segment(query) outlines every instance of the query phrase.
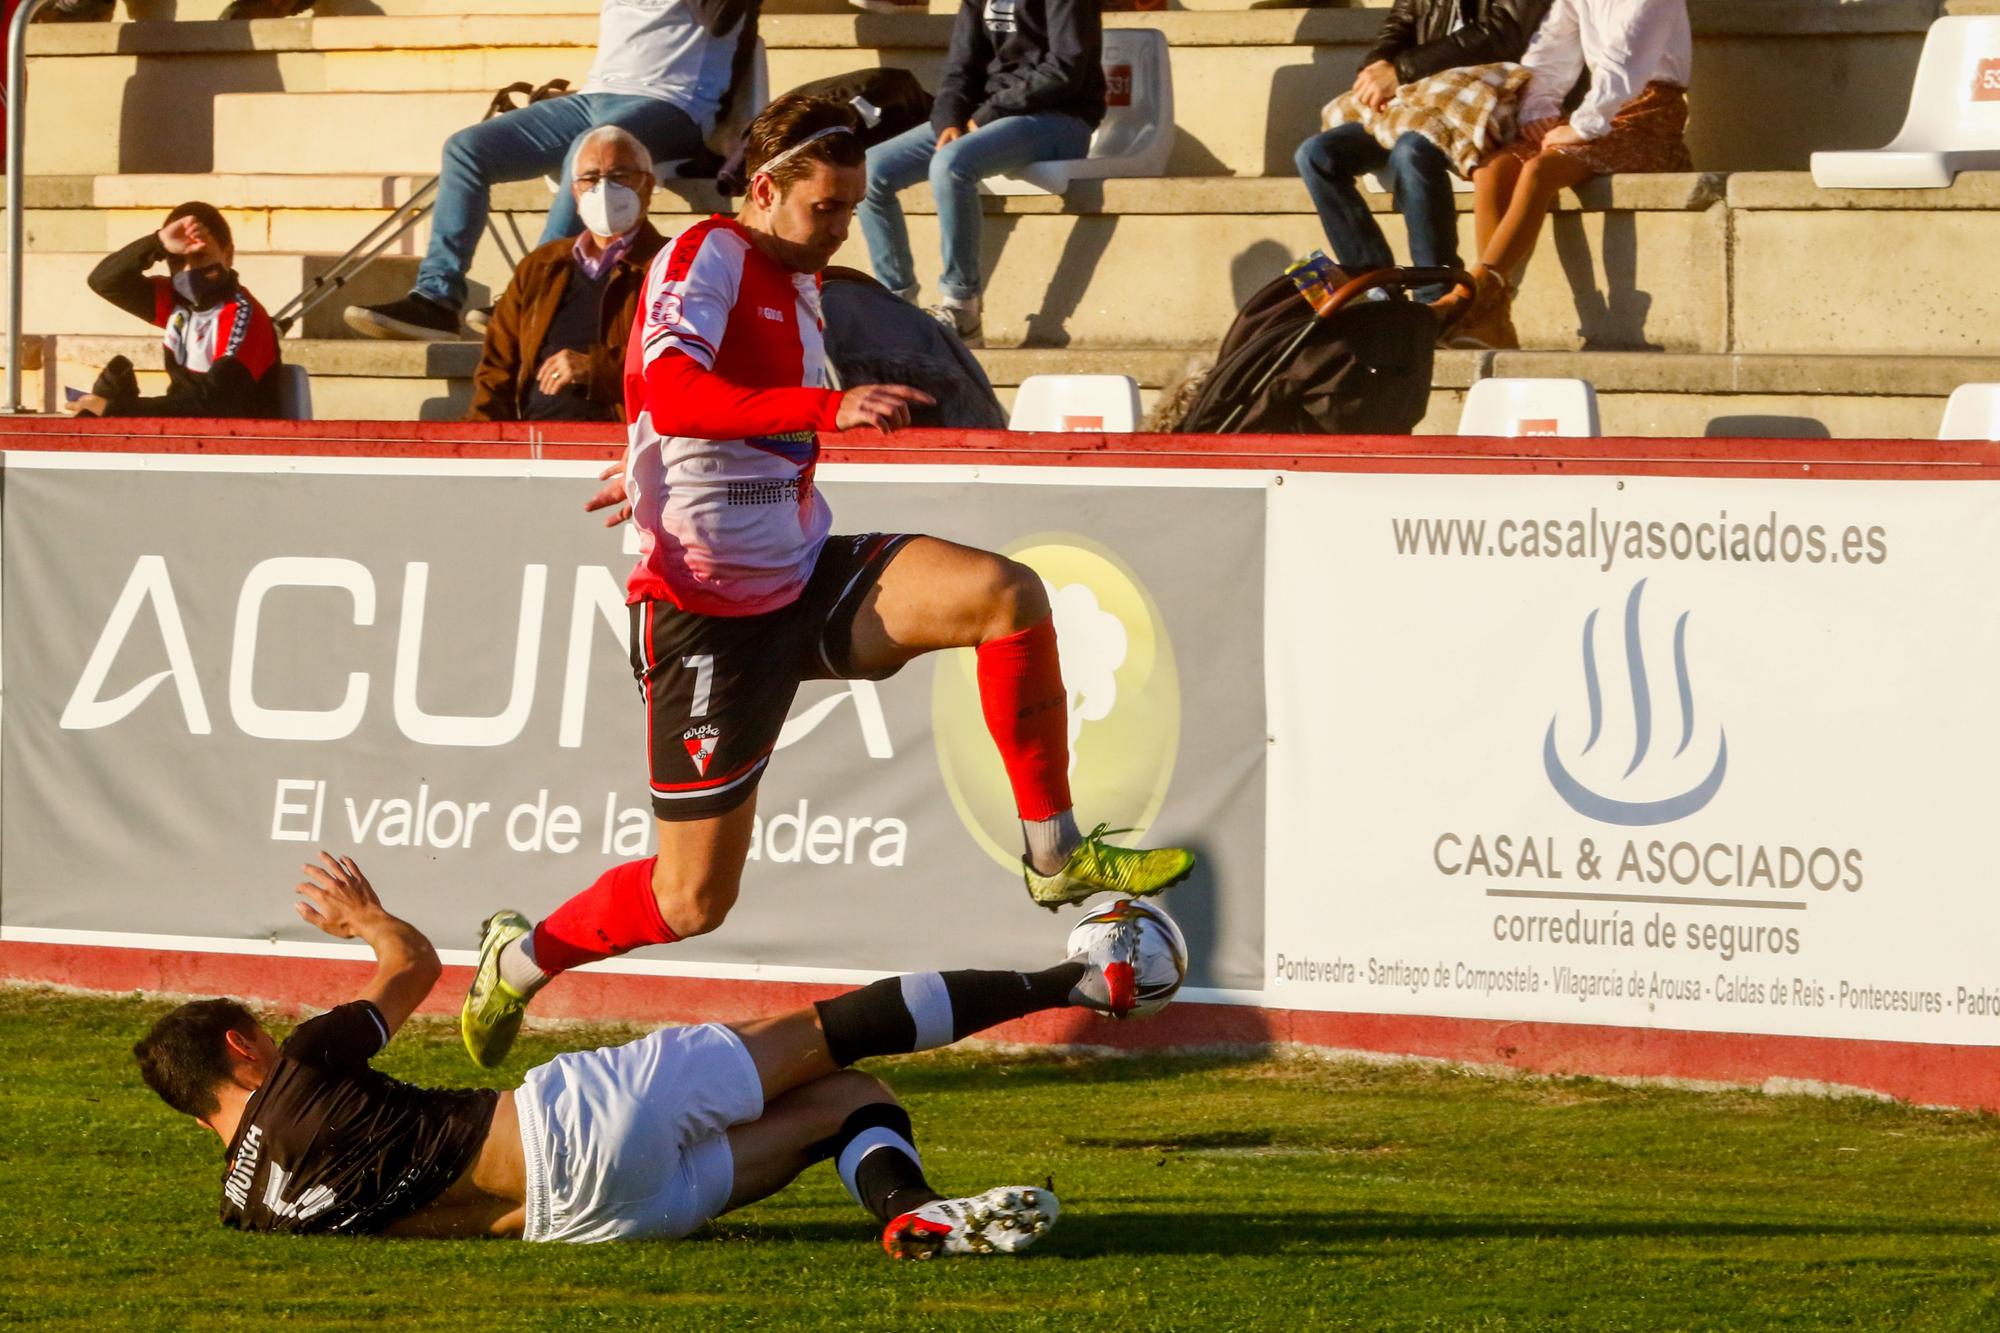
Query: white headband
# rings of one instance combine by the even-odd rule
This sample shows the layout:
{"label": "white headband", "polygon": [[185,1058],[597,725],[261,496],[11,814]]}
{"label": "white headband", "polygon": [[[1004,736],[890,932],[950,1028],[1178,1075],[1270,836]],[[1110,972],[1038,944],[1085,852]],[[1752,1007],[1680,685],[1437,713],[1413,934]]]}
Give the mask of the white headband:
{"label": "white headband", "polygon": [[809,135],[798,143],[771,158],[761,165],[753,175],[769,175],[777,168],[815,142],[836,134],[852,134],[856,132],[848,125],[834,125],[819,130]]}

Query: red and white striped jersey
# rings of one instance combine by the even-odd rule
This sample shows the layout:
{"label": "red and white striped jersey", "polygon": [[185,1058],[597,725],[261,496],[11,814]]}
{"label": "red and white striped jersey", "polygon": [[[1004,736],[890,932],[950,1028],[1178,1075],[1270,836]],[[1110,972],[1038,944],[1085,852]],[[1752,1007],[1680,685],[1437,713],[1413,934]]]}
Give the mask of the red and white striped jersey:
{"label": "red and white striped jersey", "polygon": [[276,328],[257,300],[240,287],[207,310],[198,310],[176,299],[169,280],[160,276],[149,279],[154,287],[154,324],[163,329],[163,345],[169,361],[196,375],[207,374],[220,360],[235,357],[255,380],[260,380],[279,361]]}
{"label": "red and white striped jersey", "polygon": [[830,511],[814,485],[819,429],[833,429],[839,401],[826,355],[817,275],[793,273],[759,251],[739,223],[718,216],[698,223],[671,241],[652,261],[626,358],[627,486],[640,536],[640,559],[628,582],[628,602],[661,599],[702,615],[757,615],[790,603],[805,586],[831,523]]}

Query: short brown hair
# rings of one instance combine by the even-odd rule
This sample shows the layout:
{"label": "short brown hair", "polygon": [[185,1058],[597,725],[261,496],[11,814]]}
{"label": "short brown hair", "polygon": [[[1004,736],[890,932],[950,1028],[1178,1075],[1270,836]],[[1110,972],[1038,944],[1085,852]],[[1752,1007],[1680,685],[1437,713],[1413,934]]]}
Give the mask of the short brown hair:
{"label": "short brown hair", "polygon": [[747,177],[763,173],[765,165],[825,129],[845,129],[847,133],[833,133],[812,142],[768,173],[781,189],[808,175],[816,162],[839,167],[859,167],[865,163],[865,150],[858,136],[863,124],[860,115],[850,104],[824,97],[794,92],[777,97],[752,121],[745,133],[745,169]]}
{"label": "short brown hair", "polygon": [[224,1038],[232,1030],[248,1037],[258,1031],[258,1022],[246,1007],[234,1000],[218,998],[185,1003],[163,1015],[133,1048],[144,1081],[173,1109],[198,1118],[212,1114],[221,1107],[215,1088],[230,1079],[233,1069]]}

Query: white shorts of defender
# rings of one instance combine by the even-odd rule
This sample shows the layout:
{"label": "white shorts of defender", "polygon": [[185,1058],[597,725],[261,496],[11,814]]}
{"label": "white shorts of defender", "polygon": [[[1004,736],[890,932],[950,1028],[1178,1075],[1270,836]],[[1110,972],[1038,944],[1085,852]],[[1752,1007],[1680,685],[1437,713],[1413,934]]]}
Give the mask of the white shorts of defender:
{"label": "white shorts of defender", "polygon": [[763,1111],[761,1083],[750,1055],[737,1035],[718,1024],[660,1030],[630,1044],[565,1054],[530,1071],[515,1096],[522,1139],[526,1183],[524,1240],[586,1243],[622,1239],[679,1239],[724,1210],[733,1188],[733,1158],[726,1134],[728,1127],[756,1119]]}

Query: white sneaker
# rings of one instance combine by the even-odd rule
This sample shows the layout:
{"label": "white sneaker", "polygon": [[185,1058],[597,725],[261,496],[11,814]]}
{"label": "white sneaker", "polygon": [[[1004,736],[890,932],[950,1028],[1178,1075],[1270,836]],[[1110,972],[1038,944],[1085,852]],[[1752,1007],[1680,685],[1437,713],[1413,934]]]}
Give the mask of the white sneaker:
{"label": "white sneaker", "polygon": [[1055,1224],[1061,1210],[1056,1197],[1046,1189],[1016,1186],[995,1188],[967,1198],[937,1200],[890,1220],[883,1234],[883,1249],[895,1259],[930,1259],[940,1255],[1014,1253],[1034,1244]]}
{"label": "white sneaker", "polygon": [[925,308],[925,313],[955,333],[967,348],[983,348],[983,301],[976,297],[967,302],[956,302],[948,299]]}

